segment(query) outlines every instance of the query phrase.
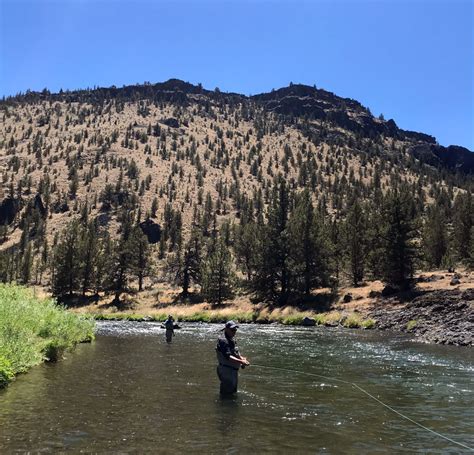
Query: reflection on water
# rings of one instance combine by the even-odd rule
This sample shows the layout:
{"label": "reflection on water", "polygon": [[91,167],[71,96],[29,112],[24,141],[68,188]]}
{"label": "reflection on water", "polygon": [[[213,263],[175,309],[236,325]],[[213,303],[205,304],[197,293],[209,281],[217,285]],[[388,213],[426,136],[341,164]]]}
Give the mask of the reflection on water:
{"label": "reflection on water", "polygon": [[163,330],[155,323],[100,323],[96,342],[80,346],[61,363],[36,367],[0,393],[0,453],[17,451],[46,452],[64,451],[79,452],[162,453],[191,451],[195,453],[393,453],[460,453],[460,448],[401,419],[352,387],[326,379],[309,376],[307,372],[357,383],[385,402],[423,424],[467,445],[474,446],[473,354],[471,349],[417,344],[402,337],[370,332],[315,328],[290,328],[278,326],[241,326],[238,335],[240,350],[256,364],[277,367],[285,370],[268,370],[254,366],[240,372],[240,392],[236,398],[222,400],[218,393],[214,349],[219,327],[205,324],[185,324],[170,345],[165,342]]}

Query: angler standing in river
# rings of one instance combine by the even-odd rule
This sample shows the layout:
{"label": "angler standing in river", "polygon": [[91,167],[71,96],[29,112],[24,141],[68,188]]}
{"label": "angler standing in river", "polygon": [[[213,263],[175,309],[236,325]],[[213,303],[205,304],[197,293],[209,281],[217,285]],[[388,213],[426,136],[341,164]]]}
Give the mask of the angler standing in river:
{"label": "angler standing in river", "polygon": [[166,341],[167,343],[171,343],[174,335],[174,327],[175,329],[174,319],[170,314],[167,319],[164,323],[163,325],[166,330],[165,337],[166,335]]}
{"label": "angler standing in river", "polygon": [[223,335],[218,340],[216,348],[217,360],[218,360],[217,373],[220,380],[220,391],[221,395],[230,395],[237,392],[238,380],[238,370],[250,364],[245,357],[240,355],[238,348],[234,339],[238,326],[233,320],[226,322]]}

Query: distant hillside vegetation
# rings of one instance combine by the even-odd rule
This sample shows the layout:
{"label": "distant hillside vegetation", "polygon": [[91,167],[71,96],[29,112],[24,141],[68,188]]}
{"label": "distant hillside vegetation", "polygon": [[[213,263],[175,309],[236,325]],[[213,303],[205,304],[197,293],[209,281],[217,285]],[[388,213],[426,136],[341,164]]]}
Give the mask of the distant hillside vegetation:
{"label": "distant hillside vegetation", "polygon": [[396,286],[406,286],[415,268],[449,266],[473,262],[472,201],[474,154],[460,146],[441,147],[427,134],[401,130],[392,119],[376,118],[360,103],[314,87],[296,84],[252,97],[212,90],[173,79],[163,83],[58,92],[29,92],[0,101],[0,252],[0,280],[48,285],[57,295],[109,292],[119,301],[121,292],[163,280],[182,286],[184,296],[196,285],[207,300],[221,302],[238,290],[255,293],[258,298],[284,302],[308,297],[319,286],[335,286],[345,279],[359,284],[366,278],[381,278]]}

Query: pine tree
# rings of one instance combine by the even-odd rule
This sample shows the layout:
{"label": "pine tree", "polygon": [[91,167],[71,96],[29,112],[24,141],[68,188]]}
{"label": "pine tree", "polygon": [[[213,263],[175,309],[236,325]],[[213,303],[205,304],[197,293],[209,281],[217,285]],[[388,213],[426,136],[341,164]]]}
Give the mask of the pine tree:
{"label": "pine tree", "polygon": [[322,270],[319,269],[320,261],[324,255],[319,247],[318,242],[319,227],[316,223],[314,209],[309,191],[306,189],[298,196],[295,208],[292,213],[289,220],[288,234],[288,238],[290,245],[290,252],[289,261],[292,272],[292,279],[291,288],[294,293],[304,293],[305,296],[309,296],[312,289],[317,286],[320,282]]}
{"label": "pine tree", "polygon": [[446,219],[443,213],[437,205],[433,205],[428,207],[425,221],[422,232],[422,244],[424,257],[429,267],[439,268],[441,265],[444,258],[448,251],[448,240],[446,226]]}
{"label": "pine tree", "polygon": [[99,239],[97,250],[97,254],[95,262],[94,291],[97,294],[102,291],[112,288],[110,271],[113,265],[113,243],[108,232],[104,232]]}
{"label": "pine tree", "polygon": [[132,267],[135,275],[137,276],[138,280],[139,291],[142,291],[144,278],[149,275],[151,266],[150,260],[151,256],[148,240],[139,226],[137,226],[132,230],[130,242],[131,242],[131,249],[133,253]]}
{"label": "pine tree", "polygon": [[121,214],[121,224],[120,228],[121,234],[120,238],[113,243],[112,252],[113,250],[113,258],[111,270],[111,274],[108,280],[115,295],[113,302],[116,306],[120,306],[120,296],[127,288],[128,281],[132,272],[134,251],[133,250],[133,243],[130,239],[132,228],[133,215],[129,210],[124,209]]}
{"label": "pine tree", "polygon": [[356,198],[351,206],[347,215],[343,228],[343,235],[344,239],[346,256],[348,260],[351,280],[355,287],[363,280],[365,272],[366,250],[366,232],[367,228],[365,214],[361,205]]}
{"label": "pine tree", "polygon": [[414,263],[417,256],[417,250],[413,239],[417,236],[416,227],[413,217],[411,202],[409,193],[396,190],[388,194],[384,202],[384,210],[383,251],[383,277],[385,282],[402,289],[406,289],[409,285],[414,272]]}
{"label": "pine tree", "polygon": [[473,224],[474,214],[474,206],[471,193],[467,192],[468,193],[461,193],[456,196],[453,206],[453,246],[457,259],[462,262],[469,262],[470,258],[470,254],[471,232]]}
{"label": "pine tree", "polygon": [[21,282],[24,284],[28,284],[30,280],[33,261],[32,247],[31,242],[28,242],[27,246],[23,254],[21,264]]}
{"label": "pine tree", "polygon": [[82,294],[84,297],[87,291],[89,291],[95,281],[96,263],[98,256],[98,244],[97,227],[94,222],[90,222],[80,230],[79,249],[81,259],[80,270],[81,287]]}
{"label": "pine tree", "polygon": [[259,297],[272,300],[282,304],[286,303],[289,295],[291,276],[289,266],[290,244],[289,246],[287,227],[289,212],[289,191],[286,183],[282,177],[273,185],[272,198],[267,215],[267,222],[264,226],[260,226],[256,236],[256,270],[252,282],[252,287]]}
{"label": "pine tree", "polygon": [[72,295],[78,289],[80,277],[79,231],[79,225],[77,221],[72,221],[66,228],[61,235],[61,239],[54,249],[53,256],[54,267],[53,276],[53,294],[57,296],[62,296],[67,294]]}
{"label": "pine tree", "polygon": [[212,303],[220,305],[225,300],[232,296],[232,288],[235,278],[231,266],[231,255],[227,246],[220,237],[215,243],[212,253],[208,255],[203,265],[202,278],[202,293],[205,299]]}
{"label": "pine tree", "polygon": [[201,263],[203,258],[202,251],[202,233],[194,226],[189,240],[185,245],[183,249],[180,245],[177,252],[171,255],[167,261],[166,268],[172,282],[182,288],[181,296],[186,298],[189,294],[189,289],[192,283],[197,284],[201,284]]}
{"label": "pine tree", "polygon": [[245,223],[247,224],[238,226],[235,231],[235,241],[234,248],[237,261],[243,271],[246,275],[248,282],[250,282],[252,277],[252,272],[255,266],[255,257],[256,239],[255,234],[258,228],[255,223]]}

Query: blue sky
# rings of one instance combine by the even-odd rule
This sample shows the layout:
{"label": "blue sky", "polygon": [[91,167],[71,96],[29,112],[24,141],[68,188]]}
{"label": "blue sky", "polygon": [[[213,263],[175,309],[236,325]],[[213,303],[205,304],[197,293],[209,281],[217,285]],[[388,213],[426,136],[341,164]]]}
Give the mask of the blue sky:
{"label": "blue sky", "polygon": [[474,150],[474,120],[473,75],[474,69],[473,0],[234,0],[177,0],[173,1],[131,0],[0,0],[0,96],[16,94],[27,89],[40,90],[46,87],[53,91],[69,89],[163,81],[175,77],[194,83],[201,82],[206,88],[250,94],[256,94],[293,83],[314,84],[342,96],[356,99],[370,108],[373,114],[393,118],[400,127],[434,135],[442,145],[457,144]]}

